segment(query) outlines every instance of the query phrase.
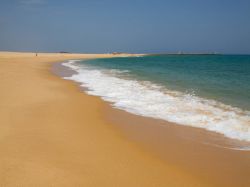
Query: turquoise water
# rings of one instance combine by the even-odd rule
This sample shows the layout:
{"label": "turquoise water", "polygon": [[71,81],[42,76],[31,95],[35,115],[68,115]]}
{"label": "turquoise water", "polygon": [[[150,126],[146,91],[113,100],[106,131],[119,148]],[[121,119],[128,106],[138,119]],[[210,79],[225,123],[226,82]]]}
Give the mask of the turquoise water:
{"label": "turquoise water", "polygon": [[95,59],[80,61],[74,59],[62,64],[76,71],[76,74],[66,78],[80,83],[81,87],[88,87],[87,93],[93,95],[98,96],[107,101],[111,102],[112,106],[126,111],[135,114],[173,122],[177,124],[201,128],[222,134],[227,137],[250,142],[250,56],[244,55],[157,55],[153,56],[127,57]]}
{"label": "turquoise water", "polygon": [[123,70],[128,70],[131,77],[141,80],[145,80],[162,85],[170,89],[181,91],[210,99],[214,99],[233,106],[239,107],[246,110],[250,110],[250,55],[160,55],[156,56],[134,57],[123,58],[99,59],[85,61],[82,63],[99,68]]}

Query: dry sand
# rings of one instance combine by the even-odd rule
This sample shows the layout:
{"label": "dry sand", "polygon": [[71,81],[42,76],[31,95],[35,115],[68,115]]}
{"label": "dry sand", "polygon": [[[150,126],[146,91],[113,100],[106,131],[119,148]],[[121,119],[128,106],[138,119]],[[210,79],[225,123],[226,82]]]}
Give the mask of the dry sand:
{"label": "dry sand", "polygon": [[[140,124],[150,120],[132,116],[126,116],[127,114],[114,110],[99,98],[86,95],[80,91],[78,85],[55,76],[50,72],[52,63],[68,59],[109,57],[113,55],[49,54],[38,54],[37,58],[34,53],[14,53],[0,52],[0,174],[0,186],[110,186],[129,186],[133,187],[156,186],[216,186],[241,184],[238,186],[246,186],[250,184],[249,179],[246,177],[249,171],[249,154],[242,152],[224,152],[233,156],[227,156],[226,162],[245,163],[240,165],[243,178],[235,177],[235,183],[227,182],[225,177],[220,181],[212,181],[213,177],[202,177],[197,170],[191,169],[178,159],[186,159],[179,154],[187,155],[188,161],[201,167],[214,164],[214,160],[224,162],[223,153],[215,154],[219,159],[209,160],[209,156],[201,157],[199,163],[211,163],[206,165],[196,164],[196,159],[205,154],[198,154],[206,150],[212,157],[218,149],[201,149],[201,146],[195,146],[195,150],[190,148],[193,143],[178,143],[178,136],[170,138],[171,144],[168,154],[172,156],[163,158],[141,144],[127,137],[125,131],[121,131],[122,123]],[[235,164],[222,165],[226,167],[221,170],[225,172],[234,170]],[[216,172],[216,167],[211,167],[207,169],[200,168],[200,172]],[[174,145],[184,148],[182,152],[177,148],[173,149]],[[197,150],[197,155],[191,153]],[[227,177],[233,177],[231,173]]]}

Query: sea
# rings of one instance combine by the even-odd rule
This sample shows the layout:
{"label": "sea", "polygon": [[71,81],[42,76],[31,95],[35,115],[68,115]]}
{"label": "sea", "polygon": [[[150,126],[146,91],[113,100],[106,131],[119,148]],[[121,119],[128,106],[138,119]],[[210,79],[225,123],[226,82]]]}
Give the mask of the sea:
{"label": "sea", "polygon": [[118,108],[137,115],[149,117],[168,121],[181,125],[196,127],[219,133],[229,138],[246,142],[250,142],[250,55],[144,55],[135,57],[124,57],[104,58],[84,60],[70,60],[62,64],[76,72],[72,76],[63,78],[78,82],[82,87],[87,88],[86,92],[91,95],[98,96],[111,103],[113,107]]}

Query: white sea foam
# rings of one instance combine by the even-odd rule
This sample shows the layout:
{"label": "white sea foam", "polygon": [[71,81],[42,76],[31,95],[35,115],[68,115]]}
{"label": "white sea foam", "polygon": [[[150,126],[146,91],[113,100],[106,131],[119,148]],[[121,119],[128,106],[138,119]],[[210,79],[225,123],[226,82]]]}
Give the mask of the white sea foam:
{"label": "white sea foam", "polygon": [[165,120],[179,124],[184,125],[202,128],[212,131],[220,133],[230,138],[247,141],[250,142],[250,112],[241,110],[241,109],[229,106],[214,100],[208,100],[189,94],[169,90],[153,83],[122,78],[116,75],[124,73],[124,72],[112,70],[111,71],[105,70],[91,69],[86,66],[80,66],[75,63],[76,62],[72,60],[62,64],[78,72],[70,77],[66,78],[81,83],[81,86],[89,88],[88,94],[102,97],[104,100],[112,102],[113,106],[139,115],[151,117]]}

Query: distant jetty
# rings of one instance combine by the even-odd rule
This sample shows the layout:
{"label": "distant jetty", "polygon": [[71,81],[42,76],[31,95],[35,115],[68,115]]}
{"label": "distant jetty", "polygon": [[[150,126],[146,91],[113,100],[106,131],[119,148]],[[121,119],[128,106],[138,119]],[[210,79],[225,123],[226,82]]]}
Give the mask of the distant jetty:
{"label": "distant jetty", "polygon": [[163,53],[153,53],[147,55],[222,55],[221,53],[213,52],[186,52],[178,51],[180,52],[168,53],[169,52]]}

